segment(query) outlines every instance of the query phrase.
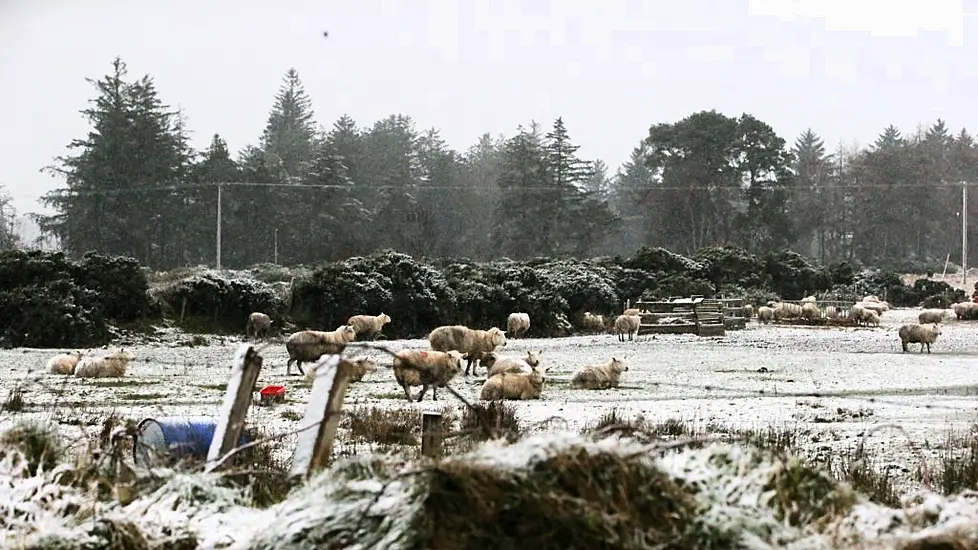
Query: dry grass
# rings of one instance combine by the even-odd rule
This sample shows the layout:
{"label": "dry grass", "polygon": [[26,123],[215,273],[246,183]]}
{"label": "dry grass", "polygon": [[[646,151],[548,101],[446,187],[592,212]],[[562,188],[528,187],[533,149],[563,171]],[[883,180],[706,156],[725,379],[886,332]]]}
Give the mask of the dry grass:
{"label": "dry grass", "polygon": [[473,441],[483,441],[495,437],[504,437],[510,441],[515,441],[522,435],[523,428],[516,414],[516,408],[511,404],[501,400],[487,402],[479,401],[472,403],[472,407],[466,407],[462,415],[461,430],[467,434]]}
{"label": "dry grass", "polygon": [[22,389],[18,386],[10,390],[7,397],[2,404],[0,402],[0,410],[13,413],[23,411],[26,407],[26,402],[24,398]]}

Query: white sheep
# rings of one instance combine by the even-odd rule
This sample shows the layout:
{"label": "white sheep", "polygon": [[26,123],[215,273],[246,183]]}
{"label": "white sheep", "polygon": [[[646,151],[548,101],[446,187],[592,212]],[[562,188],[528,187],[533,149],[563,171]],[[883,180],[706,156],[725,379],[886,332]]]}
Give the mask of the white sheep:
{"label": "white sheep", "polygon": [[922,309],[918,315],[918,320],[919,324],[938,324],[944,321],[948,316],[948,310],[934,308],[936,309]]}
{"label": "white sheep", "polygon": [[89,378],[122,377],[125,373],[129,363],[135,358],[133,354],[127,350],[123,348],[111,354],[102,356],[85,356],[78,361],[73,374],[78,377]]}
{"label": "white sheep", "polygon": [[482,388],[480,396],[482,400],[490,401],[503,399],[516,400],[539,399],[542,393],[546,370],[546,366],[536,366],[529,372],[505,372],[493,375],[487,379]]}
{"label": "white sheep", "polygon": [[623,311],[622,315],[640,316],[644,314],[651,313],[646,310],[641,310],[638,308],[630,308]]}
{"label": "white sheep", "polygon": [[754,307],[750,304],[745,304],[742,309],[742,314],[745,319],[750,319],[754,317]]}
{"label": "white sheep", "polygon": [[365,334],[369,339],[375,339],[378,333],[380,333],[385,325],[391,322],[391,318],[383,312],[376,316],[363,314],[351,316],[347,321],[347,324],[353,327],[358,337]]}
{"label": "white sheep", "polygon": [[494,327],[487,330],[478,330],[469,328],[463,325],[450,325],[436,328],[427,336],[432,350],[446,352],[452,350],[459,351],[466,359],[465,375],[468,376],[470,367],[475,375],[476,364],[481,362],[482,357],[487,353],[493,351],[497,348],[506,346],[506,332]]}
{"label": "white sheep", "polygon": [[633,340],[633,334],[637,336],[641,323],[641,318],[636,315],[621,315],[616,318],[614,326],[620,342],[625,342],[625,334],[627,334],[629,342]]}
{"label": "white sheep", "polygon": [[602,332],[606,330],[607,325],[604,316],[599,314],[593,314],[589,312],[584,312],[582,323],[585,330],[597,332]]}
{"label": "white sheep", "polygon": [[757,311],[757,319],[759,323],[764,324],[775,320],[775,312],[774,308],[767,306],[760,306]]}
{"label": "white sheep", "polygon": [[814,296],[806,296],[800,300],[800,304],[803,305],[807,303],[816,304],[818,299]]}
{"label": "white sheep", "polygon": [[245,333],[247,338],[251,338],[252,336],[257,339],[260,336],[267,337],[270,333],[273,321],[267,314],[260,312],[252,312],[249,316],[247,321]]}
{"label": "white sheep", "polygon": [[821,318],[822,312],[818,307],[815,302],[805,302],[801,307],[801,316],[805,319],[811,322]]}
{"label": "white sheep", "polygon": [[826,318],[835,319],[840,315],[836,306],[826,306],[824,313]]}
{"label": "white sheep", "polygon": [[527,351],[526,357],[504,357],[500,358],[495,352],[489,353],[482,363],[488,369],[487,376],[490,377],[505,372],[528,372],[540,365],[540,355],[543,351]]}
{"label": "white sheep", "polygon": [[978,317],[978,304],[970,301],[966,301],[953,304],[952,308],[958,320],[972,319]]}
{"label": "white sheep", "polygon": [[[369,358],[363,357],[359,358],[346,360],[352,365],[348,379],[349,382],[360,382],[368,372],[376,372],[377,368],[376,362]],[[318,364],[314,364],[313,368],[306,371],[304,376],[310,381],[314,381],[316,377],[316,373]]]}
{"label": "white sheep", "polygon": [[927,352],[931,353],[930,347],[941,333],[941,329],[939,324],[929,323],[931,324],[906,324],[900,327],[898,334],[901,341],[903,352],[908,352],[908,343],[920,343],[921,347],[920,353],[922,353],[926,345]]}
{"label": "white sheep", "polygon": [[624,358],[613,357],[610,361],[602,364],[592,364],[586,365],[574,373],[571,383],[572,388],[577,389],[605,389],[618,387],[621,373],[628,370]]}
{"label": "white sheep", "polygon": [[46,365],[47,371],[52,374],[69,375],[74,374],[76,366],[84,354],[80,350],[76,350],[70,353],[56,355],[50,358]]}
{"label": "white sheep", "polygon": [[456,350],[451,350],[446,352],[411,349],[400,350],[395,356],[393,363],[393,370],[396,381],[403,388],[407,401],[412,401],[409,388],[413,386],[423,386],[417,400],[419,403],[428,389],[432,388],[432,400],[437,400],[436,391],[437,387],[446,387],[449,381],[461,372],[462,354]]}
{"label": "white sheep", "polygon": [[299,331],[290,335],[286,342],[286,348],[289,356],[286,372],[287,376],[291,374],[291,367],[294,362],[301,376],[305,374],[301,366],[303,362],[317,362],[321,356],[341,354],[347,343],[354,341],[356,337],[356,330],[350,325],[341,325],[335,330],[330,332],[309,330]]}
{"label": "white sheep", "polygon": [[507,321],[507,328],[506,333],[515,338],[521,336],[530,329],[530,319],[528,313],[519,312],[509,313]]}
{"label": "white sheep", "polygon": [[774,308],[774,316],[776,320],[789,319],[794,319],[802,317],[802,306],[798,304],[779,302]]}

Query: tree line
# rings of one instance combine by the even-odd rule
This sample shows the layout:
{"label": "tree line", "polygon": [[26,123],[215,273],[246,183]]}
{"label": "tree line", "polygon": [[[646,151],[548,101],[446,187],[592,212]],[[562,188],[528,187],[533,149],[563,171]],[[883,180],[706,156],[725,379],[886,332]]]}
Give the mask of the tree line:
{"label": "tree line", "polygon": [[345,114],[326,129],[317,124],[313,106],[295,69],[287,70],[258,142],[233,155],[218,133],[204,152],[191,149],[184,115],[163,102],[151,76],[130,79],[124,61],[116,58],[108,75],[90,80],[98,94],[83,113],[92,125],[88,135],[70,142],[67,153],[45,169],[66,183],[41,199],[56,213],[35,218],[71,257],[90,251],[129,256],[157,269],[214,263],[218,188],[221,200],[223,265],[234,268],[277,260],[282,264],[316,263],[393,249],[419,257],[511,258],[623,256],[646,244],[688,255],[710,245],[733,245],[759,255],[790,248],[825,264],[841,261],[904,270],[942,266],[947,254],[960,262],[960,181],[976,181],[978,148],[966,129],[953,134],[942,119],[907,136],[889,125],[871,146],[829,149],[813,129],[803,132],[790,147],[768,124],[747,113],[735,118],[713,111],[696,112],[676,122],[653,124],[623,165],[613,172],[601,159],[581,159],[566,122],[560,117],[545,127],[532,120],[509,137],[484,134],[464,152],[451,149],[434,128],[420,129],[408,115],[396,114],[363,128]]}

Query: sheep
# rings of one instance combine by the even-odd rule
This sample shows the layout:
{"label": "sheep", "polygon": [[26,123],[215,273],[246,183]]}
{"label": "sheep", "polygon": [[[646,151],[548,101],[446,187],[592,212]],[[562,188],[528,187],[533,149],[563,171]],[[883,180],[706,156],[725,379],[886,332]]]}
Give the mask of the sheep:
{"label": "sheep", "polygon": [[358,337],[361,335],[365,335],[372,340],[380,333],[385,325],[391,322],[391,318],[386,314],[382,312],[376,316],[362,314],[352,316],[347,320],[347,324],[353,327]]}
{"label": "sheep", "polygon": [[397,382],[403,389],[408,401],[412,401],[409,388],[413,386],[423,386],[417,398],[419,403],[430,386],[432,390],[432,400],[437,400],[436,391],[437,387],[446,387],[449,381],[460,372],[463,358],[462,354],[456,350],[450,350],[446,352],[411,349],[406,349],[398,352],[394,357],[393,366],[394,375]]}
{"label": "sheep", "polygon": [[650,312],[646,310],[641,310],[638,308],[630,308],[623,311],[622,315],[639,316]]}
{"label": "sheep", "polygon": [[527,313],[514,312],[509,315],[507,321],[507,328],[506,332],[515,338],[525,333],[530,328],[530,319]]}
{"label": "sheep", "polygon": [[864,315],[864,319],[867,325],[879,326],[880,321],[879,316],[876,311],[870,309],[866,309]]}
{"label": "sheep", "polygon": [[862,302],[858,304],[860,306],[864,309],[873,311],[877,313],[877,315],[882,315],[883,312],[888,311],[888,304],[884,302],[876,301],[870,302]]}
{"label": "sheep", "polygon": [[304,362],[317,362],[322,355],[329,355],[340,354],[345,348],[347,343],[354,341],[357,333],[352,325],[342,325],[332,332],[308,330],[296,332],[290,335],[285,343],[289,356],[287,363],[286,376],[291,375],[291,365],[295,363],[300,375],[306,374],[300,365]]}
{"label": "sheep", "polygon": [[774,318],[777,320],[798,318],[802,316],[802,306],[791,303],[778,303],[774,308]]}
{"label": "sheep", "polygon": [[480,362],[483,354],[493,351],[497,348],[506,346],[506,332],[494,327],[487,330],[478,330],[469,328],[463,325],[449,325],[436,328],[427,336],[432,350],[444,352],[455,350],[459,351],[466,359],[465,375],[468,376],[470,368],[475,375],[476,364]]}
{"label": "sheep", "polygon": [[82,357],[78,362],[73,374],[78,377],[87,378],[121,377],[124,375],[129,363],[134,359],[134,355],[123,348],[111,354],[102,356],[90,356]]}
{"label": "sheep", "polygon": [[545,378],[546,366],[536,366],[529,372],[505,372],[496,374],[487,379],[482,388],[480,396],[482,400],[489,401],[503,399],[518,400],[539,399],[541,395]]}
{"label": "sheep", "polygon": [[974,319],[974,318],[978,317],[978,304],[969,301],[952,304],[952,308],[958,320]]}
{"label": "sheep", "polygon": [[601,332],[606,330],[606,322],[604,316],[599,314],[592,314],[586,311],[583,315],[583,328],[590,331]]}
{"label": "sheep", "polygon": [[[351,360],[347,360],[352,366],[349,377],[346,379],[350,382],[360,382],[368,372],[376,372],[377,368],[376,362],[369,358],[362,357]],[[317,368],[315,366],[305,373],[305,376],[310,382],[315,380]]]}
{"label": "sheep", "polygon": [[253,338],[257,339],[260,337],[267,338],[271,331],[272,319],[267,314],[260,312],[252,312],[248,317],[245,330],[245,334],[246,338]]}
{"label": "sheep", "polygon": [[805,302],[801,308],[801,316],[809,321],[813,321],[820,318],[822,314],[816,303],[812,302]]}
{"label": "sheep", "polygon": [[862,298],[861,302],[866,303],[877,303],[880,301],[878,297],[874,295],[869,295]]}
{"label": "sheep", "polygon": [[927,324],[906,324],[900,327],[898,334],[901,341],[903,352],[908,352],[908,343],[919,343],[921,347],[920,353],[923,353],[925,345],[928,353],[932,353],[930,347],[941,333],[940,325],[935,323],[929,323]]}
{"label": "sheep", "polygon": [[836,306],[826,306],[824,313],[825,317],[831,319],[835,319],[840,315]]}
{"label": "sheep", "polygon": [[754,315],[754,307],[750,304],[745,304],[742,309],[742,314],[745,319],[751,319]]}
{"label": "sheep", "polygon": [[482,363],[488,370],[486,375],[489,377],[506,372],[528,372],[540,365],[540,361],[539,357],[542,351],[527,351],[527,355],[523,358],[515,357],[506,357],[500,358],[493,352],[489,353]]}
{"label": "sheep", "polygon": [[814,296],[806,296],[800,300],[800,304],[803,305],[807,303],[816,304],[818,299]]}
{"label": "sheep", "polygon": [[620,342],[625,342],[625,337],[623,336],[627,333],[629,342],[633,340],[633,334],[637,336],[641,323],[641,318],[636,315],[619,315],[615,321],[615,328]]}
{"label": "sheep", "polygon": [[572,388],[577,389],[605,389],[618,387],[621,373],[628,370],[624,358],[613,357],[610,361],[602,364],[592,364],[586,365],[574,373],[571,383]]}
{"label": "sheep", "polygon": [[772,307],[766,306],[760,306],[757,311],[757,319],[759,323],[766,324],[771,321],[775,319],[774,315],[775,311]]}
{"label": "sheep", "polygon": [[948,311],[944,309],[923,309],[918,315],[918,320],[919,324],[938,324],[944,321],[948,316]]}
{"label": "sheep", "polygon": [[54,374],[70,375],[74,374],[77,365],[83,355],[81,351],[76,350],[71,353],[65,354],[59,354],[52,357],[47,363],[46,367],[49,373]]}

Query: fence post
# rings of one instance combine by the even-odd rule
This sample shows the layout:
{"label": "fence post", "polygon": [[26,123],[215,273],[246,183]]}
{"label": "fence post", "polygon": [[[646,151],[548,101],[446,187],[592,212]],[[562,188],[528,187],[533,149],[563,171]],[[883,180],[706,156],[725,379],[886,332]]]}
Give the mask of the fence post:
{"label": "fence post", "polygon": [[421,455],[432,458],[439,458],[442,454],[442,415],[438,412],[423,412],[421,418]]}
{"label": "fence post", "polygon": [[248,410],[252,401],[252,396],[262,364],[263,359],[250,344],[241,344],[234,357],[223,403],[219,413],[215,431],[207,455],[207,471],[213,471],[215,462],[238,445],[243,431]]}
{"label": "fence post", "polygon": [[332,452],[335,435],[340,418],[352,365],[338,355],[324,355],[316,365],[314,382],[300,427],[292,462],[291,475],[308,477],[315,472],[325,467]]}

